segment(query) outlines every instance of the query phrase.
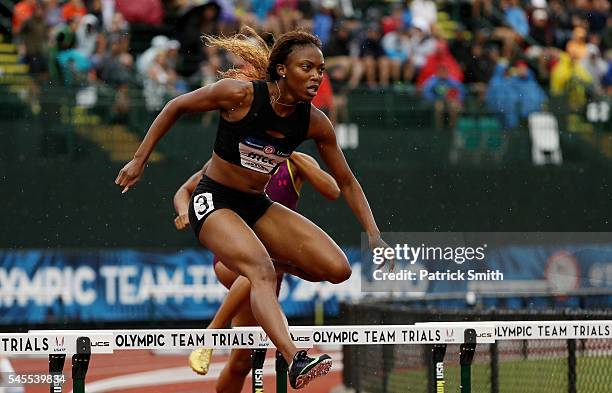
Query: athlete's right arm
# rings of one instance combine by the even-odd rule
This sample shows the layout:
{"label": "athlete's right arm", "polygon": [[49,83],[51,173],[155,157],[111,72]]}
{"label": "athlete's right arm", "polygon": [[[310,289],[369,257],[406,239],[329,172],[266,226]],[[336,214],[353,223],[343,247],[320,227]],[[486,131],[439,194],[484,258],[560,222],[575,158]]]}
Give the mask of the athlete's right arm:
{"label": "athlete's right arm", "polygon": [[181,115],[186,113],[203,112],[215,110],[228,111],[240,105],[248,95],[250,83],[231,79],[223,79],[215,83],[177,97],[167,103],[151,125],[145,137],[134,155],[134,158],[121,169],[115,181],[116,184],[123,188],[123,193],[137,183],[142,174],[146,163],[155,146]]}

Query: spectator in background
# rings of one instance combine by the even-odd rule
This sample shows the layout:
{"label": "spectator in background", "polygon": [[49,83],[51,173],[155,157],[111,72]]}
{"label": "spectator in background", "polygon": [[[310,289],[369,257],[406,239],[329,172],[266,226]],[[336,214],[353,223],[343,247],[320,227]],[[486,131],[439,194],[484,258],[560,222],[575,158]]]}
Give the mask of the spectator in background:
{"label": "spectator in background", "polygon": [[551,75],[550,89],[553,96],[566,96],[568,104],[570,105],[570,110],[577,111],[582,109],[586,104],[587,99],[592,82],[592,78],[588,71],[580,64],[579,57],[579,53],[571,52],[560,54],[559,60],[552,70]]}
{"label": "spectator in background", "polygon": [[54,28],[58,26],[65,21],[62,19],[61,9],[58,4],[58,0],[45,0],[45,22],[49,28]]}
{"label": "spectator in background", "polygon": [[435,2],[431,0],[413,0],[410,4],[410,13],[413,21],[418,20],[423,22],[422,28],[424,28],[428,32],[432,30],[437,22],[437,8]]}
{"label": "spectator in background", "polygon": [[554,46],[560,48],[564,48],[571,37],[573,27],[571,15],[562,3],[561,0],[550,0],[548,14],[551,27],[554,33]]}
{"label": "spectator in background", "polygon": [[464,96],[464,89],[462,84],[459,80],[455,79],[449,74],[449,71],[445,64],[439,64],[436,75],[429,78],[423,87],[423,94],[427,101],[434,104],[436,129],[440,130],[444,128],[444,118],[447,114],[449,119],[448,124],[450,129],[454,129],[457,118],[461,110]]}
{"label": "spectator in background", "polygon": [[514,76],[512,76],[510,81],[512,90],[515,91],[513,95],[517,97],[518,107],[518,113],[521,119],[527,118],[529,114],[540,111],[546,98],[544,91],[535,79],[533,73],[524,61],[518,61],[516,65],[516,72]]}
{"label": "spectator in background", "polygon": [[61,11],[62,17],[64,21],[71,21],[82,17],[87,14],[87,9],[84,4],[82,0],[70,0],[62,7]]}
{"label": "spectator in background", "polygon": [[429,27],[426,21],[420,18],[413,18],[413,28],[410,34],[411,39],[410,52],[411,50],[410,64],[407,73],[407,77],[412,78],[415,73],[418,74],[426,62],[429,55],[435,51],[436,47],[436,39],[430,35]]}
{"label": "spectator in background", "polygon": [[21,26],[19,36],[25,49],[24,59],[29,68],[29,72],[33,76],[28,87],[28,91],[31,108],[34,113],[40,112],[40,84],[46,79],[48,68],[48,60],[47,56],[48,50],[47,46],[48,38],[48,29],[45,23],[43,6],[37,3],[32,14]]}
{"label": "spectator in background", "polygon": [[162,24],[164,15],[163,6],[160,0],[116,0],[116,8],[125,18],[130,23],[140,23],[148,25],[159,26]]}
{"label": "spectator in background", "polygon": [[576,27],[573,31],[571,40],[567,43],[566,50],[567,53],[572,53],[575,58],[579,61],[583,59],[587,56],[587,51],[586,40],[587,32],[585,28],[581,27]]}
{"label": "spectator in background", "polygon": [[322,0],[321,5],[313,17],[312,28],[313,33],[318,36],[322,43],[323,47],[325,47],[329,41],[334,21],[334,10],[337,5],[337,0]]}
{"label": "spectator in background", "polygon": [[417,85],[422,86],[426,83],[428,79],[432,77],[441,70],[449,74],[451,78],[460,82],[463,82],[464,78],[464,74],[459,65],[450,52],[447,42],[443,40],[437,40],[435,51],[428,56],[424,65],[420,71],[417,80]]}
{"label": "spectator in background", "polygon": [[522,37],[528,36],[529,32],[529,26],[528,22],[527,17],[524,10],[520,6],[519,0],[502,0],[502,8],[504,12],[504,21],[511,29]]}
{"label": "spectator in background", "polygon": [[151,42],[151,46],[141,54],[138,58],[136,62],[136,68],[139,74],[144,78],[148,73],[148,69],[153,63],[159,51],[164,50],[169,40],[166,36],[159,35],[152,38]]}
{"label": "spectator in background", "polygon": [[533,11],[531,15],[530,24],[530,30],[529,34],[533,39],[536,43],[536,45],[542,48],[552,46],[554,41],[553,36],[553,30],[548,20],[548,15],[546,10],[538,8]]}
{"label": "spectator in background", "polygon": [[23,23],[32,16],[36,5],[36,0],[23,0],[16,3],[13,9],[12,24],[12,30],[13,34],[19,34],[20,30]]}
{"label": "spectator in background", "polygon": [[465,70],[465,83],[471,85],[481,101],[484,101],[487,88],[487,84],[492,76],[498,57],[498,50],[494,47],[490,47],[486,52],[480,44],[476,44],[472,46],[471,56],[466,65]]}
{"label": "spectator in background", "polygon": [[373,88],[378,86],[387,87],[389,83],[391,65],[390,60],[386,55],[382,45],[381,29],[377,23],[372,23],[367,27],[366,35],[360,45],[360,56],[362,59],[366,81],[369,87]]}
{"label": "spectator in background", "polygon": [[609,0],[593,0],[592,7],[590,11],[587,15],[587,20],[589,24],[589,31],[594,34],[601,34],[604,30],[606,28],[607,20],[610,14],[610,5]]}
{"label": "spectator in background", "polygon": [[392,7],[391,14],[383,17],[381,21],[381,24],[383,35],[386,35],[391,32],[396,32],[401,30],[405,27],[411,27],[411,15],[408,9],[406,14],[401,4],[394,4]]}
{"label": "spectator in background", "polygon": [[334,100],[334,94],[331,82],[327,73],[324,73],[324,75],[316,95],[312,102],[313,105],[324,112],[329,118],[333,125],[337,125],[337,117],[336,106]]}
{"label": "spectator in background", "polygon": [[97,40],[99,24],[97,19],[94,15],[88,14],[81,18],[76,33],[76,49],[87,57],[91,57],[95,51]]}
{"label": "spectator in background", "polygon": [[603,77],[602,78],[602,87],[607,95],[612,95],[612,52],[610,49],[607,53],[607,70]]}
{"label": "spectator in background", "polygon": [[352,34],[348,22],[341,22],[337,29],[331,37],[326,47],[322,48],[326,59],[326,68],[335,91],[343,90],[344,86],[348,81],[348,87],[352,89],[358,86],[360,80],[363,75],[363,65],[360,60],[357,53],[359,49],[351,36]]}
{"label": "spectator in background", "polygon": [[388,58],[389,57],[391,77],[394,82],[399,82],[403,77],[406,82],[410,82],[411,76],[409,61],[410,51],[410,29],[399,26],[397,30],[391,31],[385,34],[382,40],[382,45]]}
{"label": "spectator in background", "polygon": [[596,45],[592,44],[587,44],[587,55],[583,60],[582,58],[581,64],[590,75],[592,77],[594,93],[601,94],[605,91],[603,91],[601,82],[608,69],[608,65],[602,57],[599,49]]}
{"label": "spectator in background", "polygon": [[486,96],[486,104],[488,109],[496,113],[501,117],[504,128],[511,129],[517,126],[519,122],[518,101],[518,96],[513,88],[513,86],[507,60],[501,58],[497,63],[487,89]]}
{"label": "spectator in background", "polygon": [[48,38],[48,29],[45,23],[43,5],[36,4],[30,17],[21,24],[19,33],[19,37],[24,46],[25,54],[24,59],[29,68],[31,73],[36,76],[40,76],[48,71],[48,61],[47,56],[48,50],[47,46]]}
{"label": "spectator in background", "polygon": [[602,34],[602,48],[604,52],[612,49],[612,15],[609,15],[607,21],[606,28]]}

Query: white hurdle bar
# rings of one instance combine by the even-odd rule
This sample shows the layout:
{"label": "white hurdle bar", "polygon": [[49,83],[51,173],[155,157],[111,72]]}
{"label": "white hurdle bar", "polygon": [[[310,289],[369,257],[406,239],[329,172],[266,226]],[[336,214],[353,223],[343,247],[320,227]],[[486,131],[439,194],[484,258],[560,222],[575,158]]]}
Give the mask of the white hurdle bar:
{"label": "white hurdle bar", "polygon": [[[296,326],[290,328],[291,337],[298,348],[310,348],[314,345],[379,345],[383,344],[400,345],[423,344],[432,346],[430,377],[439,392],[444,392],[444,357],[447,344],[459,344],[461,348],[460,354],[461,374],[461,393],[471,392],[471,364],[477,344],[494,344],[500,340],[520,340],[533,339],[556,340],[597,339],[612,339],[612,320],[586,321],[574,320],[569,321],[495,321],[473,322],[429,322],[410,325],[382,325]],[[32,330],[27,333],[0,333],[0,354],[12,355],[29,354],[49,354],[50,373],[61,373],[65,356],[73,353],[73,379],[79,382],[77,393],[84,393],[84,381],[91,354],[107,354],[122,350],[169,350],[202,348],[221,349],[253,349],[253,359],[258,358],[259,365],[253,368],[254,376],[256,368],[263,367],[263,350],[275,347],[261,327],[242,327],[231,329],[125,329],[103,330]],[[286,362],[277,354],[277,392],[286,392]],[[253,384],[253,391],[263,391]]]}

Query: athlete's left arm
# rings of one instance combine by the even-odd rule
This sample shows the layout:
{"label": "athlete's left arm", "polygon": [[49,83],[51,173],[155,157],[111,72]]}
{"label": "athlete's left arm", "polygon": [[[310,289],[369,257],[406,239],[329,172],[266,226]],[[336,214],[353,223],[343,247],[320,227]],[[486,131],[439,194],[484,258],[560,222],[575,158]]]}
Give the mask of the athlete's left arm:
{"label": "athlete's left arm", "polygon": [[[314,188],[318,192],[325,197],[331,200],[335,200],[339,197],[341,192],[334,178],[322,169],[314,158],[306,154],[298,152],[293,152],[289,158],[297,173],[294,174],[301,180],[308,181]],[[301,183],[297,185],[296,186],[301,187]]]}
{"label": "athlete's left arm", "polygon": [[320,155],[327,166],[331,174],[335,179],[349,206],[357,218],[368,235],[370,247],[387,247],[386,243],[381,239],[380,232],[377,226],[367,199],[359,183],[350,169],[342,151],[337,142],[333,127],[330,121],[325,114],[313,106],[311,110],[311,115],[308,136],[314,140]]}

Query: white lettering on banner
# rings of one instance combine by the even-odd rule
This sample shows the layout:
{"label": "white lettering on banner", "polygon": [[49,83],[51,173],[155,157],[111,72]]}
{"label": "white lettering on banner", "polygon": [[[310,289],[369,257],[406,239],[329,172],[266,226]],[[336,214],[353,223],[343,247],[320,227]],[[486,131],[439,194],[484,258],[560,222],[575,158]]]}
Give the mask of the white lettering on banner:
{"label": "white lettering on banner", "polygon": [[[106,282],[106,300],[108,304],[141,304],[152,300],[158,304],[165,304],[171,300],[178,303],[184,302],[185,298],[191,298],[200,303],[204,299],[210,302],[219,301],[223,298],[226,292],[225,288],[219,283],[214,274],[214,270],[210,266],[202,265],[191,265],[187,269],[179,268],[172,270],[161,267],[152,268],[144,267],[139,275],[137,267],[128,265],[126,266],[102,266],[100,271]],[[191,278],[192,284],[185,284]]]}
{"label": "white lettering on banner", "polygon": [[31,279],[26,271],[19,267],[8,268],[0,268],[0,306],[9,307],[16,305],[23,307],[27,306],[29,302],[33,302],[37,305],[48,306],[60,300],[66,305],[78,304],[84,306],[92,304],[96,299],[96,291],[92,288],[86,288],[90,283],[94,284],[96,277],[95,271],[90,266],[82,266],[75,269],[69,266],[61,268],[50,266],[37,269]]}

